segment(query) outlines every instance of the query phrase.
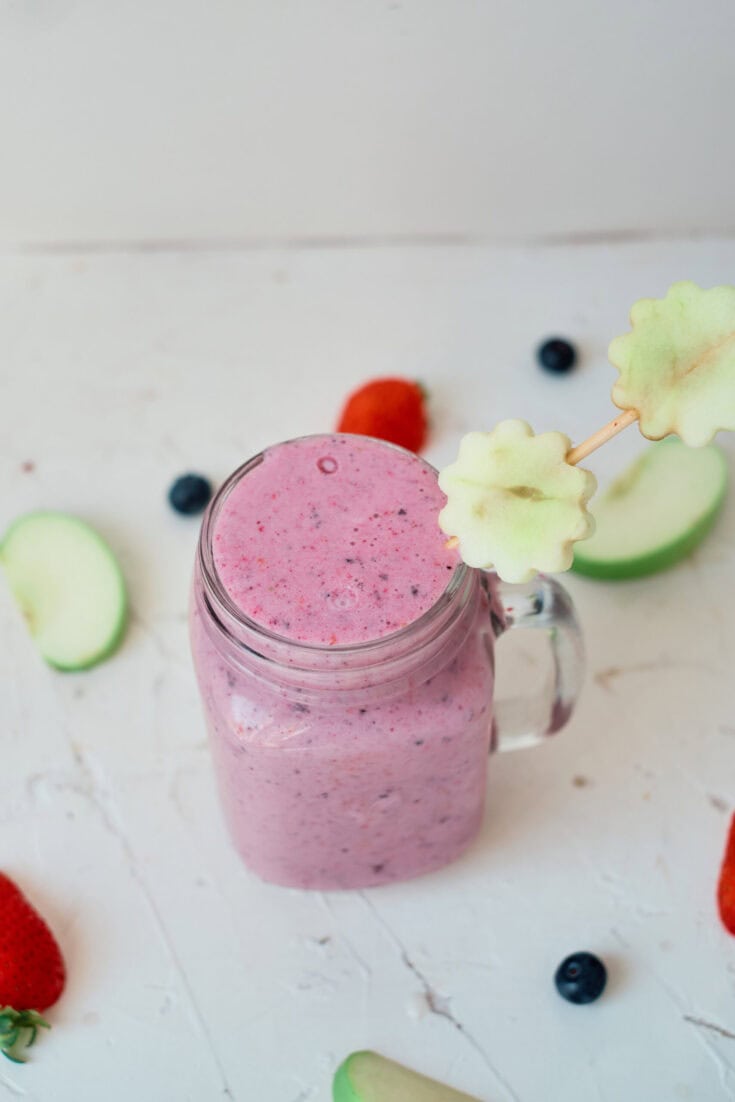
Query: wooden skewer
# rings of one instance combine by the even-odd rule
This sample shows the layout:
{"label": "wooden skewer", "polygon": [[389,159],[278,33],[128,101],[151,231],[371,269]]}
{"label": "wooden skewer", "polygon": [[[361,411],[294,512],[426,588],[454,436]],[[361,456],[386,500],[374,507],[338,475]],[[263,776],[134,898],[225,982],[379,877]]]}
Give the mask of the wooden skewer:
{"label": "wooden skewer", "polygon": [[638,411],[634,409],[629,409],[619,414],[608,423],[580,444],[574,447],[567,453],[566,460],[570,465],[574,465],[596,450],[616,435],[635,422],[638,418]]}

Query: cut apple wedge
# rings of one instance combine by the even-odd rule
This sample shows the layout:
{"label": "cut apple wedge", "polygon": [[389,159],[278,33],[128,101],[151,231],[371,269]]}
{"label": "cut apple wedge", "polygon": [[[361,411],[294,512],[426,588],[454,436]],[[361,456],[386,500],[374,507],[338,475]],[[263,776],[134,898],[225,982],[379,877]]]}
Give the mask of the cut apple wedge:
{"label": "cut apple wedge", "polygon": [[575,547],[573,568],[576,572],[601,579],[628,579],[666,569],[688,555],[711,529],[725,499],[728,477],[725,455],[714,445],[703,448],[690,448],[674,438],[653,445],[613,483],[592,509],[596,524],[595,534]]}
{"label": "cut apple wedge", "polygon": [[333,1082],[333,1102],[479,1102],[479,1100],[427,1078],[373,1052],[365,1051],[352,1053],[338,1069]]}
{"label": "cut apple wedge", "polygon": [[30,631],[46,661],[60,670],[71,671],[90,667],[110,655],[122,638],[126,622],[127,596],[122,572],[110,548],[94,529],[75,517],[57,512],[38,512],[22,516],[12,524],[0,545],[0,561],[12,592],[28,623]]}

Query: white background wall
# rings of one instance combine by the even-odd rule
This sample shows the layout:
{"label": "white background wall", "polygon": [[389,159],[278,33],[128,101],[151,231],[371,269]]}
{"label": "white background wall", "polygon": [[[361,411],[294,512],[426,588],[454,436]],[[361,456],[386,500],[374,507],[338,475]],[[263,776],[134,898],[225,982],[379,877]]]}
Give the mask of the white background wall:
{"label": "white background wall", "polygon": [[414,235],[486,235],[505,239],[557,235],[735,229],[734,6],[729,0],[312,0],[0,0],[0,243],[253,240]]}

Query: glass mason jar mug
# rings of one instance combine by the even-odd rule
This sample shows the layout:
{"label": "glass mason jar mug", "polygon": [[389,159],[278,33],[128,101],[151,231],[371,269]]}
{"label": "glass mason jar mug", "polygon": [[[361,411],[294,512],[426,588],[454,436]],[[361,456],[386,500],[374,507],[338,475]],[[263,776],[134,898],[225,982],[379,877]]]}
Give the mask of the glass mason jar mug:
{"label": "glass mason jar mug", "polygon": [[[290,641],[248,617],[231,600],[218,575],[213,554],[214,529],[223,501],[261,458],[256,457],[233,474],[214,500],[202,526],[194,574],[191,608],[192,647],[224,812],[232,838],[245,863],[265,880],[292,887],[316,889],[357,888],[410,878],[445,865],[463,852],[479,832],[484,810],[488,760],[492,751],[538,744],[568,720],[580,688],[583,666],[581,637],[569,596],[557,582],[544,576],[525,586],[507,586],[494,575],[459,565],[438,600],[421,616],[394,633],[356,644],[329,646]],[[494,701],[494,644],[499,635],[516,628],[540,628],[549,638],[553,675],[542,691],[521,700]]]}

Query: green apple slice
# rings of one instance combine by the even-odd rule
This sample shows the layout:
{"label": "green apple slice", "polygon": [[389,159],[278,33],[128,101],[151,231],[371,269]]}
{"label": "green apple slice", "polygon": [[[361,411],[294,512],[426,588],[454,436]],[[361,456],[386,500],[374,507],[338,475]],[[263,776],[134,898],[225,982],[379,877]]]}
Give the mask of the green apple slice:
{"label": "green apple slice", "polygon": [[351,1054],[337,1070],[333,1084],[333,1102],[480,1102],[475,1098],[452,1089],[412,1071],[373,1052],[364,1051]]}
{"label": "green apple slice", "polygon": [[441,470],[437,481],[448,499],[437,520],[443,532],[458,540],[461,557],[469,566],[494,570],[506,582],[526,582],[538,571],[554,573],[569,569],[573,559],[572,543],[590,535],[594,524],[586,505],[596,486],[594,475],[565,461],[572,442],[561,432],[534,434],[527,422],[513,419],[500,422],[490,433],[470,432],[461,439],[457,461]]}
{"label": "green apple slice", "polygon": [[631,331],[613,340],[609,349],[609,359],[620,373],[612,392],[613,402],[622,409],[637,411],[642,435],[657,440],[675,433],[689,446],[698,447],[709,444],[718,430],[735,430],[735,286],[721,286],[704,290],[689,280],[673,284],[663,299],[642,299],[635,303],[630,313]]}
{"label": "green apple slice", "polygon": [[119,566],[110,548],[94,529],[79,519],[59,512],[37,512],[22,516],[12,524],[0,545],[0,560],[11,590],[25,617],[42,656],[51,666],[68,671],[90,667],[111,654],[121,640],[126,623],[127,603],[125,583]]}
{"label": "green apple slice", "polygon": [[675,438],[651,446],[602,496],[593,510],[596,526],[594,535],[575,548],[573,568],[576,572],[603,579],[633,578],[668,568],[689,554],[711,528],[725,499],[727,484],[727,465],[722,451],[714,445],[699,449],[689,448]]}

